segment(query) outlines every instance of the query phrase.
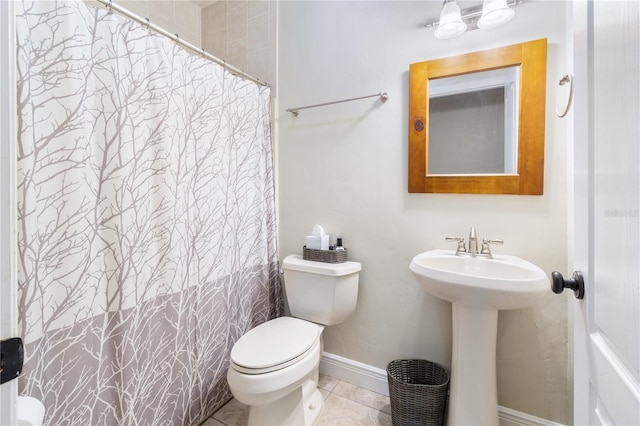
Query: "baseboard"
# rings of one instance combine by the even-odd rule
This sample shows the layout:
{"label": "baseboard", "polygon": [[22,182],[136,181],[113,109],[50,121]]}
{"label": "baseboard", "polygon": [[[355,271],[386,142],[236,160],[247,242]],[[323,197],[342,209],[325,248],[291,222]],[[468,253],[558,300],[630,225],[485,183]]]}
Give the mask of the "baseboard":
{"label": "baseboard", "polygon": [[320,372],[324,374],[383,395],[389,396],[389,392],[386,371],[381,369],[330,353],[324,352],[321,358],[320,365]]}
{"label": "baseboard", "polygon": [[500,426],[564,426],[561,424],[545,419],[537,417],[521,412],[505,407],[499,406],[499,414]]}
{"label": "baseboard", "polygon": [[[333,354],[324,352],[320,362],[320,372],[324,374],[383,395],[389,396],[389,392],[386,371],[375,367]],[[561,424],[537,417],[508,408],[499,406],[498,410],[500,426],[562,426]]]}

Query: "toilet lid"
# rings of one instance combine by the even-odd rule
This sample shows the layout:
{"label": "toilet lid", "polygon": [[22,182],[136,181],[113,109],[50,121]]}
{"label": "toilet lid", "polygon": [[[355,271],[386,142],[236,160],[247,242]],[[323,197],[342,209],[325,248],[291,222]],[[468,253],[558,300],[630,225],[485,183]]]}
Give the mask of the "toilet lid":
{"label": "toilet lid", "polygon": [[317,324],[291,317],[280,317],[264,323],[252,329],[240,338],[233,347],[231,353],[231,361],[241,367],[252,369],[264,369],[285,363],[303,354],[311,348],[318,340],[321,328]]}

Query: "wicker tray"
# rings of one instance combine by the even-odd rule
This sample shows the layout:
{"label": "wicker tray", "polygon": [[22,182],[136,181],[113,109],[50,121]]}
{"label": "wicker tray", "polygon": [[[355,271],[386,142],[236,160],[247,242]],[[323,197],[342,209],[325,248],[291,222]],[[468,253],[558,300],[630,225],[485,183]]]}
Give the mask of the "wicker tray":
{"label": "wicker tray", "polygon": [[445,421],[449,382],[449,372],[441,366],[430,361],[417,359],[409,359],[407,360],[395,360],[388,364],[387,371],[393,426],[434,425],[444,425]]}
{"label": "wicker tray", "polygon": [[339,251],[331,250],[325,250],[309,249],[305,246],[303,246],[303,259],[306,260],[322,262],[327,263],[342,263],[347,261],[347,249]]}

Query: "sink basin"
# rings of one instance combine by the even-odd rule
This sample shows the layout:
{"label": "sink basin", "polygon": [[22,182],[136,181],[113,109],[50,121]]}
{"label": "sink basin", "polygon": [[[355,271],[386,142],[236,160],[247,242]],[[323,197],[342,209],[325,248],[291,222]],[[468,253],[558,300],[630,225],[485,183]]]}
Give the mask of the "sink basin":
{"label": "sink basin", "polygon": [[427,292],[443,300],[476,307],[492,307],[496,309],[517,309],[535,304],[550,288],[546,273],[536,265],[514,256],[494,255],[492,259],[485,257],[456,256],[454,250],[433,250],[417,254],[410,263],[410,269],[421,278],[420,283]]}
{"label": "sink basin", "polygon": [[410,263],[410,268],[419,278],[422,288],[434,296],[452,303],[452,352],[449,407],[447,424],[451,426],[476,424],[499,426],[497,395],[496,366],[496,353],[498,310],[521,308],[535,304],[550,288],[546,273],[534,264],[514,256],[494,255],[492,259],[485,257],[457,256],[453,250],[434,250],[417,254]]}

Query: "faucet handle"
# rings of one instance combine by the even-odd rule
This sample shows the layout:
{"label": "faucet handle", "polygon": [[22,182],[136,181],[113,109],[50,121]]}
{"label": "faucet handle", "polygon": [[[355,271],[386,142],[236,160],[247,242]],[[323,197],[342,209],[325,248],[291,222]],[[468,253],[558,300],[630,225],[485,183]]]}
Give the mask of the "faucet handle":
{"label": "faucet handle", "polygon": [[466,253],[467,252],[464,240],[464,238],[460,237],[453,237],[449,236],[444,238],[446,239],[444,240],[451,242],[457,242],[458,246],[457,244],[456,254],[462,253]]}
{"label": "faucet handle", "polygon": [[492,255],[491,256],[490,244],[502,245],[505,242],[501,239],[483,239],[481,251],[481,254],[485,254],[491,257]]}

